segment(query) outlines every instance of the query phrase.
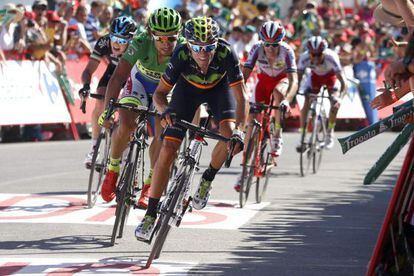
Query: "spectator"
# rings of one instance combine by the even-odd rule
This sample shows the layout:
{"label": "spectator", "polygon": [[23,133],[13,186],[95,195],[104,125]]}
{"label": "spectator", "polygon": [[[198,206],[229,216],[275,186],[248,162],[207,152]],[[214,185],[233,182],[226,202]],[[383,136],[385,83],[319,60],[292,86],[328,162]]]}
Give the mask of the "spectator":
{"label": "spectator", "polygon": [[263,17],[265,21],[271,20],[269,10],[269,6],[266,4],[262,2],[259,2],[256,6],[259,13],[260,14],[258,15]]}
{"label": "spectator", "polygon": [[69,22],[69,26],[71,26],[76,25],[79,33],[80,37],[86,41],[88,41],[85,28],[85,24],[87,20],[87,10],[85,6],[78,6],[77,11],[76,9],[75,15]]}
{"label": "spectator", "polygon": [[[195,17],[200,16],[207,14],[208,10],[208,5],[206,5],[205,0],[190,0],[187,5],[186,7],[191,17]],[[217,1],[213,3],[219,3]]]}
{"label": "spectator", "polygon": [[239,55],[240,60],[241,59],[246,59],[250,51],[254,44],[258,42],[258,37],[255,26],[250,25],[248,25],[243,28],[243,34],[241,38],[234,46],[235,49]]}
{"label": "spectator", "polygon": [[9,51],[16,50],[20,52],[23,50],[24,44],[23,36],[19,30],[19,25],[23,18],[23,10],[18,8],[13,4],[8,4],[4,6],[6,11],[6,15],[3,19],[3,21],[0,25],[0,49],[4,51]]}
{"label": "spectator", "polygon": [[66,45],[64,45],[63,49],[67,57],[67,59],[72,60],[78,59],[83,55],[90,55],[92,51],[92,50],[89,44],[85,39],[81,38],[78,30],[78,26],[77,25],[73,25],[68,28],[68,39]]}
{"label": "spectator", "polygon": [[99,36],[100,26],[99,17],[103,9],[103,4],[99,1],[93,1],[91,4],[91,10],[87,18],[86,24],[85,25],[85,29],[88,41],[91,46],[92,49],[100,36],[100,34]]}
{"label": "spectator", "polygon": [[137,34],[141,33],[146,30],[145,29],[147,16],[147,10],[143,9],[138,9],[134,14],[134,18],[136,23],[137,23],[138,28],[137,29]]}
{"label": "spectator", "polygon": [[113,12],[113,8],[107,5],[104,5],[103,9],[99,17],[100,28],[99,35],[99,36],[103,36],[109,33],[110,31],[110,24],[112,20]]}

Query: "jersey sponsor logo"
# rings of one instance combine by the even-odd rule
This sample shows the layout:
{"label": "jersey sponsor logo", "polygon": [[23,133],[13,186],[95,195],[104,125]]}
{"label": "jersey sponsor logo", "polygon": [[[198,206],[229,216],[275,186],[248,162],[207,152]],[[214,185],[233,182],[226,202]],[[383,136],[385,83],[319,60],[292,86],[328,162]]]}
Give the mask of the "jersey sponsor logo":
{"label": "jersey sponsor logo", "polygon": [[159,72],[151,70],[143,66],[143,64],[141,64],[139,60],[138,60],[136,64],[137,65],[137,69],[143,74],[147,77],[151,79],[152,80],[159,81],[161,77],[162,73],[163,72]]}
{"label": "jersey sponsor logo", "polygon": [[109,46],[109,42],[108,44],[109,41],[105,39],[101,39],[100,41],[99,39],[98,45],[100,48],[104,48]]}
{"label": "jersey sponsor logo", "polygon": [[136,51],[134,47],[130,46],[129,48],[128,46],[127,53],[129,55],[134,56]]}

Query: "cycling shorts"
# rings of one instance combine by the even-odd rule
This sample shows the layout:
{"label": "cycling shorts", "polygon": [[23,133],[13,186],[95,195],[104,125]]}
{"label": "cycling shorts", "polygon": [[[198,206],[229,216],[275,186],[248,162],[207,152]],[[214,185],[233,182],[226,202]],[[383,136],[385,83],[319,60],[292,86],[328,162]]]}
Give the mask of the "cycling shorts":
{"label": "cycling shorts", "polygon": [[[258,81],[255,90],[255,94],[254,98],[255,102],[269,104],[273,90],[278,86],[280,87],[277,87],[281,90],[280,92],[284,94],[286,93],[289,82],[286,76],[286,74],[280,74],[279,76],[275,77],[271,77],[265,74],[258,74]],[[286,88],[282,87],[282,90],[280,86],[281,85],[286,86]]]}
{"label": "cycling shorts", "polygon": [[[180,77],[174,88],[169,108],[176,114],[177,118],[190,122],[191,122],[199,106],[204,103],[207,103],[211,111],[213,116],[218,122],[227,121],[235,121],[235,100],[231,91],[230,90],[227,79],[225,78],[212,88],[208,89],[203,89],[195,87],[184,79]],[[164,133],[164,139],[181,142],[187,130],[175,124],[172,126],[167,128]]]}
{"label": "cycling shorts", "polygon": [[310,81],[309,79],[307,80],[311,82],[309,84],[308,82],[306,87],[311,89],[307,89],[304,91],[310,92],[307,90],[311,90],[312,93],[319,93],[320,90],[323,85],[327,85],[325,86],[327,87],[329,92],[332,93],[338,91],[339,91],[340,85],[339,81],[338,81],[335,73],[334,72],[328,73],[330,74],[320,76],[315,74],[316,73],[311,72]]}

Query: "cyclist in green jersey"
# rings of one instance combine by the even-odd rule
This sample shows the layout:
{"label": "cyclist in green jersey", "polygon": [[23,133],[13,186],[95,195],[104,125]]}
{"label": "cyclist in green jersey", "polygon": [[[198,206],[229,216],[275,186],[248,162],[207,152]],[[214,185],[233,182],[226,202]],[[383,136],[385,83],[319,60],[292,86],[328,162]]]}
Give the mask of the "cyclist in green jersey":
{"label": "cyclist in green jersey", "polygon": [[[120,102],[138,106],[138,105],[151,106],[152,102],[152,95],[156,88],[162,74],[165,70],[171,55],[176,45],[184,42],[184,38],[178,35],[181,29],[181,18],[178,12],[169,8],[160,8],[152,12],[148,20],[148,30],[135,37],[122,57],[114,73],[109,82],[105,98],[105,106],[107,106],[111,98],[117,99],[124,82],[127,81],[121,97]],[[136,126],[135,122],[137,115],[131,111],[121,110],[119,112],[120,123],[113,133],[111,148],[110,163],[102,187],[102,198],[107,202],[113,200],[115,196],[116,185],[119,174],[122,153],[127,146],[131,134],[134,130]],[[154,137],[149,150],[150,154],[151,168],[153,168],[160,149],[160,144],[159,137],[161,130],[160,120],[156,117],[154,125]],[[151,183],[152,170],[151,169],[149,179],[145,181],[141,196],[138,202],[138,207],[146,209],[147,205],[149,188]],[[100,124],[106,127],[110,127],[110,122],[104,120],[108,110],[105,110],[100,117]]]}
{"label": "cyclist in green jersey", "polygon": [[[135,235],[138,240],[146,241],[150,239],[154,229],[157,213],[157,207],[164,189],[168,181],[170,168],[185,134],[186,130],[173,122],[171,114],[175,114],[175,118],[191,121],[199,105],[207,102],[214,117],[219,123],[219,133],[235,142],[234,154],[243,149],[244,126],[248,109],[246,93],[243,77],[237,56],[227,41],[219,37],[219,28],[217,22],[207,17],[196,17],[186,22],[185,29],[186,44],[177,46],[154,94],[154,100],[157,110],[162,114],[162,124],[167,127],[162,146],[154,171],[153,182],[151,186],[149,202],[145,217],[136,228]],[[228,154],[226,142],[218,142],[213,151],[210,164],[202,176],[192,202],[195,209],[201,209],[205,207],[209,198],[212,181],[224,162]],[[167,95],[173,90],[171,102],[167,103]]]}

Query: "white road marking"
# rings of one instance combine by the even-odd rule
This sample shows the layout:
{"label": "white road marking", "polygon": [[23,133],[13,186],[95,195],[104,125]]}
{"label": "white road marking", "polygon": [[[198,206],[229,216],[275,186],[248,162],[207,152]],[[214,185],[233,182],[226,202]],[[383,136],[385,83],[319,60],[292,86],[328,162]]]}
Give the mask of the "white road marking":
{"label": "white road marking", "polygon": [[61,258],[11,258],[0,256],[0,275],[55,275],[53,276],[63,275],[67,276],[74,275],[149,275],[186,275],[190,269],[194,267],[197,263],[171,263],[160,261],[155,261],[150,268],[146,269],[144,267],[146,259],[139,259],[134,257],[103,259],[83,259]]}
{"label": "white road marking", "polygon": [[[114,215],[116,206],[114,202],[110,204],[99,202],[91,209],[86,208],[85,196],[79,195],[53,195],[19,194],[0,194],[0,223],[59,223],[113,225],[115,219]],[[248,204],[242,209],[239,208],[237,202],[233,201],[219,200],[211,200],[205,209],[198,211],[195,210],[191,213],[187,212],[180,227],[187,228],[220,229],[237,229],[246,223],[261,209],[270,203],[252,204]],[[127,225],[136,225],[143,216],[146,211],[135,209],[131,209],[128,219]]]}

